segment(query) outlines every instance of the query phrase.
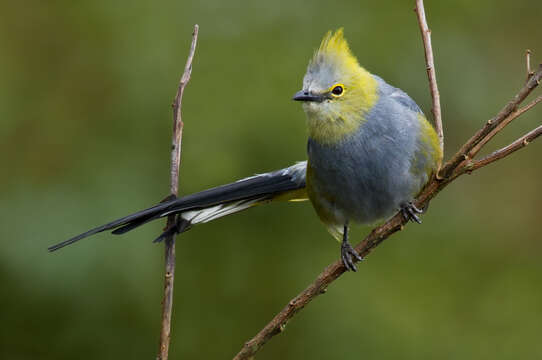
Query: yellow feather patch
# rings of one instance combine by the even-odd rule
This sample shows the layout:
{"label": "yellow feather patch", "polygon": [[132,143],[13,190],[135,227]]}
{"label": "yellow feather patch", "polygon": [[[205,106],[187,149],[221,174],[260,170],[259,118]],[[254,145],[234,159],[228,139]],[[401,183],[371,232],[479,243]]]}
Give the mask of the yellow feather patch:
{"label": "yellow feather patch", "polygon": [[348,68],[350,70],[354,70],[360,67],[357,58],[353,55],[345,38],[343,28],[339,28],[334,34],[331,30],[324,37],[320,45],[313,58],[313,62],[335,62],[339,66]]}

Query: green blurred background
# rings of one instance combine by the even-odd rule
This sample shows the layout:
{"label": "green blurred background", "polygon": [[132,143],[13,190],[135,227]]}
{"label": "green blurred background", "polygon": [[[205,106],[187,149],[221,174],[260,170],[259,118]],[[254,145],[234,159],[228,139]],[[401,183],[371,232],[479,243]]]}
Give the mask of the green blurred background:
{"label": "green blurred background", "polygon": [[[430,102],[420,37],[411,1],[202,1],[16,1],[4,2],[0,16],[0,156],[3,171],[0,180],[0,320],[0,358],[5,359],[152,359],[158,343],[163,274],[163,246],[150,244],[164,224],[154,223],[120,238],[105,233],[50,255],[46,247],[101,223],[151,205],[168,194],[171,103],[186,59],[193,23],[201,25],[192,79],[185,93],[183,112],[185,123],[180,187],[184,194],[304,160],[306,135],[303,110],[289,98],[300,88],[307,62],[325,32],[343,25],[353,50],[365,67],[408,92],[429,114]],[[542,142],[537,142],[509,158],[455,182],[434,200],[422,226],[410,226],[384,243],[361,266],[357,274],[346,274],[288,324],[286,332],[272,340],[259,354],[258,359],[493,359],[542,358],[542,273],[540,223],[542,216]],[[317,220],[309,203],[268,205],[196,228],[178,238],[173,329],[171,359],[228,359],[339,254],[339,248]],[[443,108],[448,156],[516,93],[525,80],[524,49],[534,50],[534,60],[542,60],[542,1],[488,1],[427,2]],[[542,122],[542,108],[537,108],[509,127],[488,148],[502,146]],[[357,228],[352,236],[359,241],[369,229]]]}

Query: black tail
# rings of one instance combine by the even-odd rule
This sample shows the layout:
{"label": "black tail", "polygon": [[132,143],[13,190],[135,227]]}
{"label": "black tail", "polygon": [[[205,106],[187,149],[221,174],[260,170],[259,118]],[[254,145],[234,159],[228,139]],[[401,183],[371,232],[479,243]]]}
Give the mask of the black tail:
{"label": "black tail", "polygon": [[[305,188],[305,178],[306,162],[302,162],[287,168],[246,178],[233,183],[217,187],[176,199],[164,202],[152,207],[121,218],[78,235],[48,248],[49,251],[54,251],[97,233],[113,229],[113,234],[122,234],[153,220],[172,214],[180,214],[184,224],[183,231],[196,224],[210,221],[245,209],[288,193],[294,194],[298,190]],[[291,200],[287,195],[286,199]]]}

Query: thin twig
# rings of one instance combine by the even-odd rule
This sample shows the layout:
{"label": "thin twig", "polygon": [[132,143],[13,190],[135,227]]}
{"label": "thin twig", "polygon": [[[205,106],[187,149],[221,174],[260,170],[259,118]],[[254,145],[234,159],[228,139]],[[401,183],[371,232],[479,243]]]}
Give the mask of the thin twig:
{"label": "thin twig", "polygon": [[489,164],[501,159],[522,148],[526,146],[542,134],[542,125],[541,125],[518,139],[507,146],[500,149],[479,160],[472,162],[472,164],[466,168],[468,172],[476,170]]}
{"label": "thin twig", "polygon": [[[482,142],[488,136],[493,136],[504,128],[503,122],[510,123],[509,117],[516,118],[542,101],[541,96],[517,111],[519,106],[537,85],[542,77],[542,65],[514,98],[495,118],[491,120],[480,130],[447,162],[443,166],[445,177],[433,176],[414,202],[416,206],[422,208],[444,188],[462,174],[478,169],[507,156],[513,152],[522,148],[542,134],[542,126],[535,129],[506,147],[495,152],[485,158],[466,166],[460,166],[465,160],[465,154]],[[252,359],[257,351],[274,336],[284,331],[287,322],[317,296],[326,292],[328,286],[346,271],[341,261],[337,261],[325,268],[309,286],[294,298],[255,336],[244,344],[239,353],[235,356],[234,360]],[[355,246],[356,251],[365,258],[372,250],[392,234],[403,229],[406,221],[400,212],[382,225],[372,230],[370,234],[361,242]],[[418,15],[422,14],[424,20],[423,2],[416,0]],[[422,30],[422,37],[428,36],[426,32]]]}
{"label": "thin twig", "polygon": [[445,178],[450,176],[462,162],[469,161],[469,154],[474,147],[492,133],[492,131],[496,128],[512,114],[516,111],[519,106],[525,99],[539,84],[542,78],[542,63],[537,70],[530,78],[520,91],[516,95],[495,117],[487,121],[485,125],[465,143],[441,169],[439,173],[439,178]]}
{"label": "thin twig", "polygon": [[483,146],[488,142],[498,133],[514,120],[526,112],[539,103],[542,99],[542,95],[541,95],[527,105],[513,112],[496,127],[482,140],[475,146],[471,150],[467,156],[469,159],[473,159],[475,155],[479,153]]}
{"label": "thin twig", "polygon": [[[171,158],[170,185],[170,191],[171,195],[176,197],[178,194],[178,182],[181,153],[183,122],[181,116],[182,98],[185,87],[190,79],[193,59],[197,42],[198,32],[199,26],[196,24],[193,32],[191,45],[184,71],[181,77],[173,105],[173,128]],[[164,287],[164,295],[162,303],[162,315],[160,339],[159,351],[157,356],[157,360],[167,360],[168,356],[170,339],[171,319],[173,299],[173,292],[175,268],[175,234],[171,234],[165,238],[165,264]],[[169,228],[175,224],[175,215],[169,215],[167,221],[166,227]]]}
{"label": "thin twig", "polygon": [[426,64],[426,68],[432,100],[432,112],[441,150],[442,154],[444,151],[444,140],[442,120],[441,113],[440,96],[437,84],[431,40],[431,31],[428,26],[425,14],[423,0],[416,0],[415,12],[416,12],[423,42]]}

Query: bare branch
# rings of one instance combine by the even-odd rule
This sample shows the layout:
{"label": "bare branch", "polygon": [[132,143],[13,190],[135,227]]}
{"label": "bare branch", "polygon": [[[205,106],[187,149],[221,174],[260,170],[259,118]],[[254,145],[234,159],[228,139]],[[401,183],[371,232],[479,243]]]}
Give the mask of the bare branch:
{"label": "bare branch", "polygon": [[526,146],[542,134],[542,125],[541,125],[518,139],[507,146],[500,149],[477,161],[471,162],[466,168],[467,171],[470,172],[478,169],[503,158],[520,149]]}
{"label": "bare branch", "polygon": [[487,121],[485,125],[464,144],[442,168],[439,173],[439,178],[445,178],[450,176],[459,166],[462,163],[469,160],[469,155],[474,147],[491,134],[493,130],[499,126],[504,121],[516,111],[519,106],[525,99],[539,84],[542,77],[542,63],[537,70],[530,78],[524,86],[512,100],[493,118]]}
{"label": "bare branch", "polygon": [[[170,185],[170,191],[171,195],[176,197],[178,194],[178,183],[181,154],[182,136],[183,124],[181,116],[182,98],[185,88],[190,78],[192,67],[192,63],[196,47],[199,27],[196,23],[193,30],[191,46],[184,71],[181,77],[173,105],[173,128],[171,158]],[[164,295],[162,303],[162,318],[159,351],[157,358],[159,360],[167,360],[168,356],[170,339],[171,319],[173,299],[173,291],[175,268],[175,234],[171,234],[165,238],[165,264],[164,287]],[[169,228],[175,224],[175,215],[168,215],[166,228]]]}
{"label": "bare branch", "polygon": [[505,119],[497,126],[482,140],[475,146],[471,150],[467,156],[469,159],[473,159],[476,154],[478,154],[482,147],[488,142],[499,132],[515,119],[522,115],[522,114],[526,112],[536,105],[542,100],[542,96],[540,96],[534,100],[527,105],[515,111],[511,114]]}
{"label": "bare branch", "polygon": [[171,184],[171,194],[178,195],[178,178],[180,162],[183,123],[181,117],[182,97],[186,86],[190,79],[192,68],[192,63],[196,48],[199,26],[196,24],[194,28],[190,50],[185,66],[184,71],[180,79],[178,89],[174,101],[172,105],[173,109],[173,136],[172,141],[171,164],[170,180]]}
{"label": "bare branch", "polygon": [[443,128],[441,114],[440,96],[437,84],[431,40],[431,31],[428,27],[424,7],[423,0],[416,0],[415,12],[416,12],[424,46],[424,50],[426,63],[426,69],[428,77],[430,90],[432,98],[432,112],[436,130],[439,140],[439,142],[442,153],[444,152],[444,141]]}
{"label": "bare branch", "polygon": [[[344,273],[346,269],[340,260],[328,265],[309,286],[294,298],[252,339],[245,343],[241,350],[234,358],[234,360],[240,360],[251,359],[258,350],[270,339],[284,330],[287,323],[296,313],[302,309],[317,296],[326,292],[329,285]],[[405,223],[405,219],[399,213],[383,225],[375,229],[360,243],[354,248],[362,257],[366,257],[374,248],[389,236],[395,232],[402,229]]]}

